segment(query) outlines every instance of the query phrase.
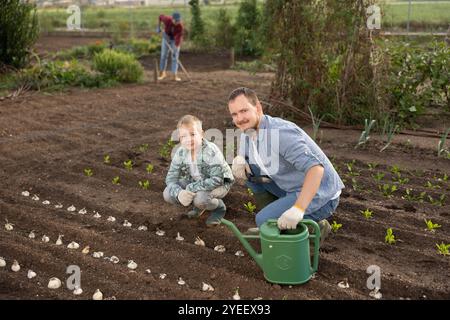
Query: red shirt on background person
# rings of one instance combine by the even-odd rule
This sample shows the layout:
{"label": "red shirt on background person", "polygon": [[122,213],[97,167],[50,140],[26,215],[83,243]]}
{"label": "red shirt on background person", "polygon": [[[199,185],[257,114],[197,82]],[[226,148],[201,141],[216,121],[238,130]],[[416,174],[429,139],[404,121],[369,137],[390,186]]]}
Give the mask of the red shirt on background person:
{"label": "red shirt on background person", "polygon": [[183,26],[181,22],[181,18],[179,13],[175,12],[172,16],[160,15],[159,18],[159,23],[164,23],[164,30],[170,40],[175,40],[175,44],[178,48],[180,45],[182,40],[183,30]]}

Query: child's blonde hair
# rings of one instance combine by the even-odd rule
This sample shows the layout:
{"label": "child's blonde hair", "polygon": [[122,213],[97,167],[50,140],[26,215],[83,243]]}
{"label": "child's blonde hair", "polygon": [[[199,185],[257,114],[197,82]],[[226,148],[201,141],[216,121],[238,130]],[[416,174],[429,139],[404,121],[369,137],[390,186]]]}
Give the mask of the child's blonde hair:
{"label": "child's blonde hair", "polygon": [[202,121],[196,117],[192,115],[185,115],[179,120],[177,125],[177,129],[181,127],[181,126],[185,126],[196,125],[200,132],[202,131]]}

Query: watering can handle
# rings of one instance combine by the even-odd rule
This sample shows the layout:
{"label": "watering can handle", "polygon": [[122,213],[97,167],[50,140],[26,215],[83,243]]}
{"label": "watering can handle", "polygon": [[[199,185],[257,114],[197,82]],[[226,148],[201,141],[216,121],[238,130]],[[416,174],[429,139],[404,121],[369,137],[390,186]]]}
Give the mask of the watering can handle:
{"label": "watering can handle", "polygon": [[300,222],[306,225],[311,225],[314,229],[315,230],[314,234],[309,234],[309,239],[314,239],[314,252],[312,272],[313,273],[317,272],[318,268],[318,262],[319,254],[320,242],[321,234],[319,225],[314,221],[309,219],[305,219]]}

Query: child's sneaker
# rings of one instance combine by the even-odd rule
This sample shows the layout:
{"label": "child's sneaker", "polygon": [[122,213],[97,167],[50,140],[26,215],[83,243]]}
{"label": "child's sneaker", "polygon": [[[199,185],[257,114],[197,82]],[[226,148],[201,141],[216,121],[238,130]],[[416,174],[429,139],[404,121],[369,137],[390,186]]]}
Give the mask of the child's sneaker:
{"label": "child's sneaker", "polygon": [[211,213],[206,222],[206,225],[209,226],[213,226],[218,225],[221,223],[221,219],[225,216],[226,210],[225,204],[224,204],[222,200],[219,199],[219,204],[217,208]]}

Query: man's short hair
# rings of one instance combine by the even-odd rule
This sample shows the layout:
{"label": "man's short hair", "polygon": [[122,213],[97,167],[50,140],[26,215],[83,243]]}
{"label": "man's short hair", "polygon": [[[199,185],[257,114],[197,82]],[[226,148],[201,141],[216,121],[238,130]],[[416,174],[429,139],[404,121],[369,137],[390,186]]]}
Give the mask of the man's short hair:
{"label": "man's short hair", "polygon": [[228,98],[228,103],[229,103],[235,100],[238,96],[243,95],[246,97],[253,106],[256,106],[257,102],[259,101],[257,96],[255,92],[251,89],[244,87],[240,87],[238,88],[233,90],[230,94]]}
{"label": "man's short hair", "polygon": [[177,128],[179,128],[182,126],[190,126],[197,125],[197,127],[201,132],[202,128],[202,121],[198,118],[192,115],[185,115],[178,121]]}

